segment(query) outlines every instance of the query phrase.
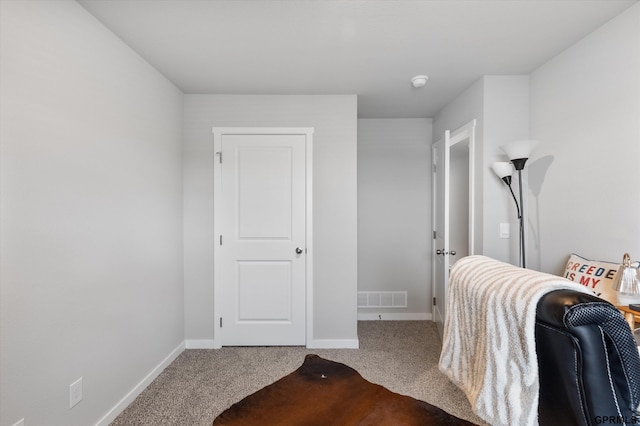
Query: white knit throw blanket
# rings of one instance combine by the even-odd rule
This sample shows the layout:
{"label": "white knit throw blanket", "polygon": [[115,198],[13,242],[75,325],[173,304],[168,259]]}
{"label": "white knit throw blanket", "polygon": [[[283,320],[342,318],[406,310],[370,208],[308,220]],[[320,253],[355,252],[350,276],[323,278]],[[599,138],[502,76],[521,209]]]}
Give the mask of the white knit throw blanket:
{"label": "white knit throw blanket", "polygon": [[542,295],[554,290],[567,288],[582,292],[590,292],[585,287],[560,277],[517,267],[482,256],[468,256],[456,262],[451,271],[447,296],[442,353],[439,364],[440,370],[465,392],[475,413],[493,426],[537,425],[539,383],[535,341],[535,319],[537,303]]}

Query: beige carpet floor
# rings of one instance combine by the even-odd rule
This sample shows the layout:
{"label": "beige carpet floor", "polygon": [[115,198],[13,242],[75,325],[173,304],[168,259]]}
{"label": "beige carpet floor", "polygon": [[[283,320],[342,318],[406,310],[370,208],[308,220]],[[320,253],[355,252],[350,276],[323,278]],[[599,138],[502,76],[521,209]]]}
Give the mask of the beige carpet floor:
{"label": "beige carpet floor", "polygon": [[210,425],[215,417],[235,402],[290,373],[299,367],[308,353],[314,353],[324,358],[343,363],[355,369],[368,381],[382,385],[395,392],[413,397],[437,406],[452,414],[481,425],[485,424],[471,412],[470,405],[464,394],[443,375],[437,368],[441,345],[434,323],[427,321],[361,321],[358,325],[359,349],[307,349],[303,347],[227,347],[217,350],[186,350],[152,382],[124,412],[116,418],[112,425]]}

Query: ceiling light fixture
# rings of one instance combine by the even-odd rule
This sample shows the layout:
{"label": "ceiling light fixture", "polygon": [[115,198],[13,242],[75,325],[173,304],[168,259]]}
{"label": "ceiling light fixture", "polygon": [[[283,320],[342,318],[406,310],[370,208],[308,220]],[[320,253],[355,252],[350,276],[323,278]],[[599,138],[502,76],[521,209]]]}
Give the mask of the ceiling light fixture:
{"label": "ceiling light fixture", "polygon": [[419,88],[425,86],[427,82],[428,78],[428,76],[424,75],[416,75],[418,76],[414,76],[411,80],[411,82],[414,88]]}

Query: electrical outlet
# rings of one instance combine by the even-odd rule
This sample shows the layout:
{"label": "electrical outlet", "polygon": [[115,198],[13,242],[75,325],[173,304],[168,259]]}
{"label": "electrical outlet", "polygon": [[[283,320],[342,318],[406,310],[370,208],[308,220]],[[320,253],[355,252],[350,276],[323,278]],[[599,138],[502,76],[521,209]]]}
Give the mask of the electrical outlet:
{"label": "electrical outlet", "polygon": [[82,392],[82,376],[78,379],[69,386],[69,392],[70,408],[72,408],[76,405],[81,401],[83,397]]}

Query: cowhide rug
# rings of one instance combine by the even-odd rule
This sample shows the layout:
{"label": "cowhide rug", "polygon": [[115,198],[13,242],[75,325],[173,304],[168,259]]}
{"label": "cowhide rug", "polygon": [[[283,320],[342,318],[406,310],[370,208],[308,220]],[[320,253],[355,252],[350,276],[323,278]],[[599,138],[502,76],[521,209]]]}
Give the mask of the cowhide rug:
{"label": "cowhide rug", "polygon": [[234,404],[215,419],[213,425],[217,426],[228,425],[232,426],[249,425],[337,425],[395,425],[473,425],[471,423],[451,415],[439,408],[422,401],[392,392],[381,386],[367,381],[355,370],[343,364],[324,359],[316,355],[307,355],[302,366],[292,373]]}

